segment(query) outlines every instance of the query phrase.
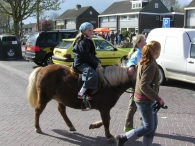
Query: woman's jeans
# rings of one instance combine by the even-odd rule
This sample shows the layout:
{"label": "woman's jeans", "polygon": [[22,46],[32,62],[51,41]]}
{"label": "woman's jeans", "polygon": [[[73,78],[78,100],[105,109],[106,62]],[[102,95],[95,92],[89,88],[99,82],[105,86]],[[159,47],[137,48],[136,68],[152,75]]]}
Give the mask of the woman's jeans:
{"label": "woman's jeans", "polygon": [[148,146],[152,145],[152,143],[157,126],[158,122],[157,116],[156,112],[154,115],[153,111],[152,104],[154,104],[154,102],[150,102],[144,103],[135,102],[138,110],[139,110],[140,113],[142,117],[143,122],[143,126],[139,126],[138,128],[134,129],[135,134],[139,137],[144,136],[143,139],[143,145],[147,145]]}

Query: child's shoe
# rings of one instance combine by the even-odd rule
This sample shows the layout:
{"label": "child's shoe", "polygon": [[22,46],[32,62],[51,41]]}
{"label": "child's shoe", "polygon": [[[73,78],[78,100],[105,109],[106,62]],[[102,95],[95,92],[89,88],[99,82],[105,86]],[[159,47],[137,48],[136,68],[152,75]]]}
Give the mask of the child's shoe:
{"label": "child's shoe", "polygon": [[84,94],[78,93],[78,98],[80,99],[84,99],[85,95],[86,94],[82,93]]}

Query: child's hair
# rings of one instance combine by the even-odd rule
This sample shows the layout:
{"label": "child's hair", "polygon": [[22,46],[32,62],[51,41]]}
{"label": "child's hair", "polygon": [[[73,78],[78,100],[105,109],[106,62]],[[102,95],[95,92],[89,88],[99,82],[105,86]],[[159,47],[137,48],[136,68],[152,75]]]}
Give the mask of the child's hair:
{"label": "child's hair", "polygon": [[159,42],[155,41],[150,41],[149,43],[142,48],[142,58],[140,62],[141,65],[147,65],[150,61],[155,60],[154,56],[157,50],[158,52],[161,48],[161,46]]}
{"label": "child's hair", "polygon": [[142,37],[143,38],[145,37],[141,34],[137,34],[139,35],[134,36],[132,42],[133,43],[133,47],[129,53],[127,57],[129,59],[130,59],[132,55],[135,51],[136,49],[135,48],[137,47],[137,43],[140,43]]}
{"label": "child's hair", "polygon": [[73,44],[73,47],[76,43],[77,44],[86,37],[85,36],[81,31],[80,31],[78,35],[77,35]]}

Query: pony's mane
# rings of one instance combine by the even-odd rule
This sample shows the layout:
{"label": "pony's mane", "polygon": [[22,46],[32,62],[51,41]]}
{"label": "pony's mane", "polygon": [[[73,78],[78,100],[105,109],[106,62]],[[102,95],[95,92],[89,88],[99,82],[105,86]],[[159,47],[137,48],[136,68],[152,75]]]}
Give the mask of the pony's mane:
{"label": "pony's mane", "polygon": [[124,83],[131,79],[130,78],[127,73],[127,68],[126,66],[122,66],[118,65],[120,66],[108,66],[104,68],[99,68],[96,70],[99,78],[105,87],[106,86],[116,86],[123,83]]}

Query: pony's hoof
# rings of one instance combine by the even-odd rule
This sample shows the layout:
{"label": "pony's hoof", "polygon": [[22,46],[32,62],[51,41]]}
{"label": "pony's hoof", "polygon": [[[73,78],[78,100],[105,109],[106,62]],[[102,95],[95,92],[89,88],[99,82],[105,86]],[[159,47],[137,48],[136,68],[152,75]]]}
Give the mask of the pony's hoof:
{"label": "pony's hoof", "polygon": [[92,123],[89,127],[89,129],[95,129],[95,127]]}
{"label": "pony's hoof", "polygon": [[68,130],[72,131],[76,131],[77,130],[73,127],[69,127],[71,128]]}
{"label": "pony's hoof", "polygon": [[42,133],[41,129],[35,129],[36,133]]}
{"label": "pony's hoof", "polygon": [[110,137],[112,138],[107,139],[109,143],[116,143],[116,139],[114,137]]}

